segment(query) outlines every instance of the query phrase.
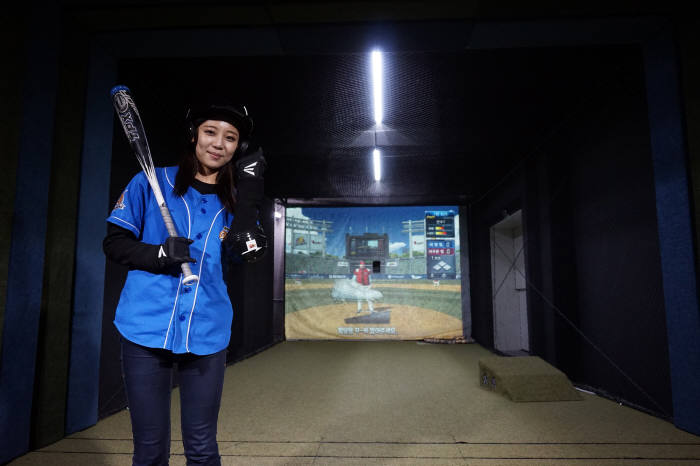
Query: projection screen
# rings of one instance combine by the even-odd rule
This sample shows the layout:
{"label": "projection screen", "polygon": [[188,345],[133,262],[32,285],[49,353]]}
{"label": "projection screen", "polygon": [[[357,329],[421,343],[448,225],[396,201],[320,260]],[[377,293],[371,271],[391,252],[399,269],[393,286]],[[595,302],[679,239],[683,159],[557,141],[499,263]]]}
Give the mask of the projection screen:
{"label": "projection screen", "polygon": [[409,206],[403,207],[366,207],[288,208],[286,212],[285,256],[285,326],[287,339],[388,339],[411,340],[431,338],[457,338],[463,336],[462,323],[459,217],[457,206]]}

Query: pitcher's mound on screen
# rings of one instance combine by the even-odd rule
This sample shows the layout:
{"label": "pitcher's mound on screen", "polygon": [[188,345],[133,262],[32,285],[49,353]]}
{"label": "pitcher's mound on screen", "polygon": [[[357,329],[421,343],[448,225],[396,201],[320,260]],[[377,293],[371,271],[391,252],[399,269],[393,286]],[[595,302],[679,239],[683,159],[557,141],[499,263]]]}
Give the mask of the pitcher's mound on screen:
{"label": "pitcher's mound on screen", "polygon": [[367,312],[357,315],[357,303],[349,302],[311,307],[286,314],[285,319],[286,339],[343,339],[412,340],[428,338],[456,338],[462,335],[462,320],[445,313],[425,308],[401,304],[385,303],[378,310],[384,311],[390,308],[390,323],[346,323],[346,319],[364,316]]}
{"label": "pitcher's mound on screen", "polygon": [[344,319],[346,324],[391,324],[391,312],[390,308],[386,307],[381,308],[376,308],[371,312],[368,311],[363,314],[348,318]]}

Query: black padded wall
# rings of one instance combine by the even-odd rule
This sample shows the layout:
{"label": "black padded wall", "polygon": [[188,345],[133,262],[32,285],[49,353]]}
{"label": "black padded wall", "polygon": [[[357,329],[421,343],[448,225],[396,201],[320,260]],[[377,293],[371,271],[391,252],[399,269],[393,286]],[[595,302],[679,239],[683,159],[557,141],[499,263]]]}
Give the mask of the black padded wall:
{"label": "black padded wall", "polygon": [[565,371],[574,382],[665,416],[671,413],[670,377],[657,229],[654,184],[645,94],[640,54],[631,50],[618,58],[603,80],[572,111],[561,127],[497,187],[471,206],[472,299],[473,303],[474,337],[479,342],[493,348],[493,336],[488,229],[502,218],[503,212],[523,208],[531,352],[541,356]]}
{"label": "black padded wall", "polygon": [[618,109],[609,108],[590,127],[590,133],[604,135],[601,139],[587,138],[579,131],[578,145],[573,150],[569,168],[567,200],[572,236],[571,261],[576,266],[574,289],[578,312],[576,317],[581,331],[628,375],[623,374],[588,345],[567,349],[570,356],[578,359],[572,364],[580,381],[595,387],[603,387],[612,394],[657,411],[663,410],[671,414],[668,349],[658,236],[657,230],[653,173],[651,165],[645,102],[635,95],[620,93]]}

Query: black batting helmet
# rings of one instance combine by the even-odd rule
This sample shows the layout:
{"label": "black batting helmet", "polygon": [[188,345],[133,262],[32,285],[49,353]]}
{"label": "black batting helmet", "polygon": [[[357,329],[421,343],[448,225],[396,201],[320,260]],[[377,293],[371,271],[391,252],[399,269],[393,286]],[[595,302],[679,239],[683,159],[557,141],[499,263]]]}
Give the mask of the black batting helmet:
{"label": "black batting helmet", "polygon": [[239,146],[239,150],[244,153],[254,127],[253,121],[244,105],[224,104],[219,104],[210,103],[192,107],[187,111],[186,122],[188,133],[188,139],[190,140],[196,137],[196,130],[205,120],[215,120],[226,121],[235,127],[239,132],[240,139]]}

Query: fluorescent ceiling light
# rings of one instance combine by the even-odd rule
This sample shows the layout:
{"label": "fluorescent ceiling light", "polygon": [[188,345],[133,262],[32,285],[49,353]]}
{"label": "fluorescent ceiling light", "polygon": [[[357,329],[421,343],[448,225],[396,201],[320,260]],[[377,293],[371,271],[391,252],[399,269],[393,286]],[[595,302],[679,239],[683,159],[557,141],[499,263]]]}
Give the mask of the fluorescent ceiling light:
{"label": "fluorescent ceiling light", "polygon": [[377,50],[371,51],[371,65],[373,90],[374,108],[374,118],[377,125],[381,125],[383,118],[383,94],[382,90],[383,84],[383,63],[382,52]]}
{"label": "fluorescent ceiling light", "polygon": [[381,179],[381,169],[380,152],[376,147],[373,151],[373,159],[374,173],[374,177],[375,181],[380,181]]}

